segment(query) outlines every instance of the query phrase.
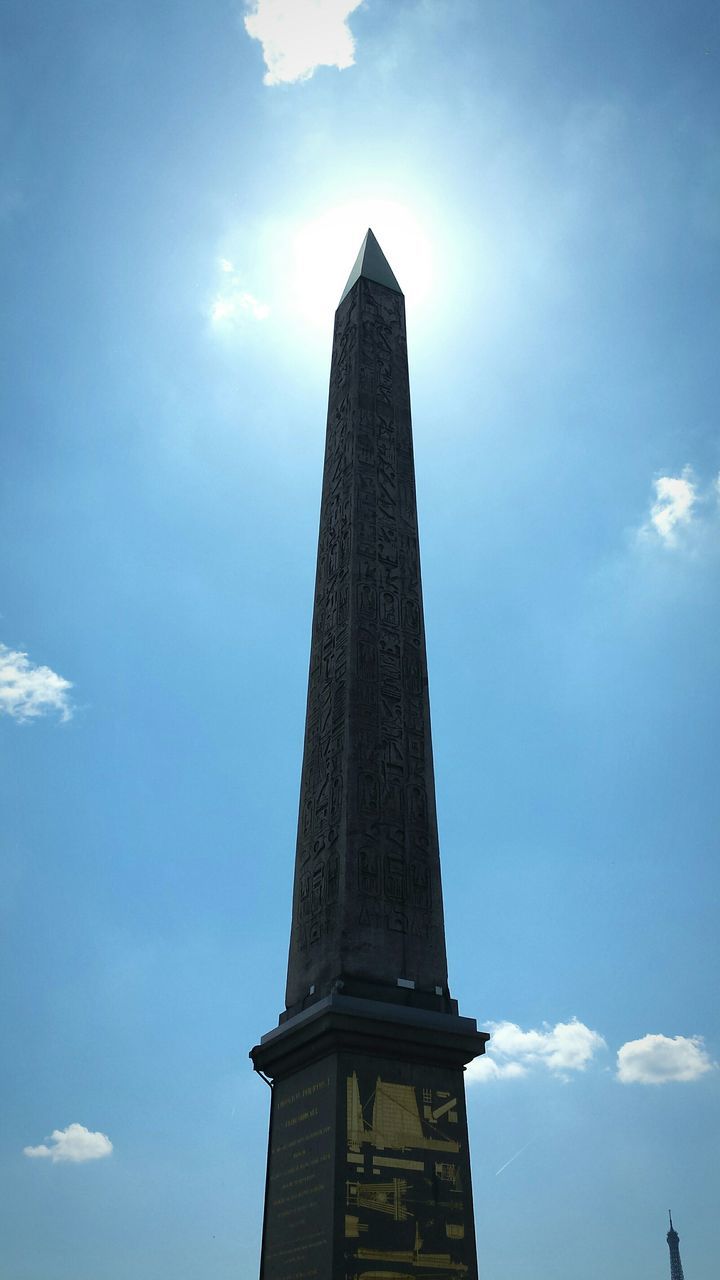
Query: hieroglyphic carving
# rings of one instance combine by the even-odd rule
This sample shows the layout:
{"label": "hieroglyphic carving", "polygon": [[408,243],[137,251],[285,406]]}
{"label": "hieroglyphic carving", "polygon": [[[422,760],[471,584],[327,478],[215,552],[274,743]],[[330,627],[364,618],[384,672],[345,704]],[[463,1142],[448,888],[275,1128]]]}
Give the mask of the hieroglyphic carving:
{"label": "hieroglyphic carving", "polygon": [[[427,768],[430,759],[418,546],[402,302],[392,291],[365,285],[360,330],[360,423],[355,471],[356,508],[363,510],[358,532],[357,578],[361,636],[358,653],[359,700],[367,706],[370,679],[379,682],[374,717],[357,725],[363,777],[359,816],[364,836],[358,852],[358,883],[361,893],[380,899],[373,914],[366,900],[356,918],[365,927],[409,931],[411,922],[399,908],[411,905],[414,934],[432,934],[433,875],[429,866],[423,868],[416,857],[438,857],[434,812],[429,811]],[[382,860],[383,876],[368,875],[368,866],[377,866],[373,846]],[[428,837],[411,849],[413,828],[418,828]],[[363,798],[379,795],[379,803],[369,809]],[[362,820],[367,815],[376,818],[370,829]]]}
{"label": "hieroglyphic carving", "polygon": [[[431,987],[445,982],[445,959],[428,706],[403,301],[401,294],[361,278],[337,312],[330,389],[302,782],[288,996],[289,1005],[317,981],[348,971],[365,944],[364,968],[375,965],[374,979],[394,982],[402,962],[360,940],[378,930],[419,940],[415,952],[404,944],[402,964],[414,963],[418,979]],[[328,894],[332,858],[337,893]]]}
{"label": "hieroglyphic carving", "polygon": [[333,930],[338,898],[339,864],[337,833],[340,826],[345,786],[343,747],[347,717],[348,677],[348,643],[350,620],[350,579],[353,433],[352,428],[353,402],[347,391],[356,359],[357,300],[345,309],[343,321],[336,331],[332,370],[319,537],[299,829],[294,916],[294,942],[302,952]]}

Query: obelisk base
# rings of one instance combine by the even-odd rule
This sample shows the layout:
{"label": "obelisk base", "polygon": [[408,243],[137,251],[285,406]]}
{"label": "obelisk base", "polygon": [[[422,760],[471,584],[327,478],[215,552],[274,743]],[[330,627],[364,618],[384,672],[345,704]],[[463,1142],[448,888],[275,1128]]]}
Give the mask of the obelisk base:
{"label": "obelisk base", "polygon": [[274,1080],[260,1278],[269,1280],[478,1280],[463,1076],[463,1065],[483,1052],[487,1038],[470,1019],[391,1007],[346,996],[331,996],[269,1034],[250,1052],[256,1069]]}

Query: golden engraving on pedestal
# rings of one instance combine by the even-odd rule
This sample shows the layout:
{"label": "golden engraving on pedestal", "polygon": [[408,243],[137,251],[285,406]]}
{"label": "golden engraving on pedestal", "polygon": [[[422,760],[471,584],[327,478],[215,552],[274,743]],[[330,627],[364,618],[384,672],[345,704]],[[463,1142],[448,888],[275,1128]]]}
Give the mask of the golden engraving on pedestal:
{"label": "golden engraving on pedestal", "polygon": [[452,1163],[439,1161],[435,1163],[435,1176],[441,1181],[450,1183],[454,1189],[459,1190],[460,1176],[460,1171],[458,1166]]}
{"label": "golden engraving on pedestal", "polygon": [[[349,1150],[359,1151],[362,1145],[367,1144],[379,1149],[403,1150],[410,1149],[439,1150],[457,1153],[460,1148],[458,1142],[452,1139],[430,1136],[425,1131],[418,1107],[415,1087],[410,1085],[389,1083],[377,1076],[373,1104],[372,1121],[369,1126],[364,1119],[357,1075],[354,1071],[347,1081],[347,1138]],[[438,1119],[456,1105],[456,1098],[440,1107],[437,1116],[430,1105],[431,1116],[425,1118],[426,1127],[434,1129]]]}
{"label": "golden engraving on pedestal", "polygon": [[411,1217],[406,1205],[408,1185],[407,1180],[395,1178],[390,1182],[382,1183],[365,1184],[358,1182],[347,1182],[346,1187],[346,1198],[348,1206],[380,1212],[390,1216],[396,1221],[404,1221]]}
{"label": "golden engraving on pedestal", "polygon": [[423,1110],[424,1119],[431,1122],[436,1121],[446,1115],[450,1123],[458,1123],[458,1117],[456,1109],[457,1103],[457,1098],[450,1098],[448,1102],[443,1102],[440,1107],[434,1110],[431,1104],[425,1103]]}
{"label": "golden engraving on pedestal", "polygon": [[[462,1280],[471,1268],[442,1246],[446,1241],[449,1250],[465,1239],[462,1193],[460,1167],[454,1158],[460,1151],[460,1143],[447,1135],[447,1125],[458,1125],[458,1097],[446,1091],[389,1081],[375,1074],[374,1087],[363,1099],[357,1070],[346,1077],[347,1159],[352,1168],[351,1180],[346,1182],[346,1239],[354,1241],[347,1280]],[[380,1229],[377,1214],[396,1225],[389,1236]],[[363,1152],[372,1151],[372,1179],[367,1179],[369,1167]],[[375,1270],[371,1264],[390,1264],[394,1270]],[[398,1170],[398,1176],[388,1177],[389,1170]],[[427,1244],[422,1238],[429,1232]]]}
{"label": "golden engraving on pedestal", "polygon": [[449,1253],[431,1253],[422,1251],[423,1242],[418,1224],[416,1222],[415,1248],[411,1250],[386,1250],[367,1248],[362,1246],[357,1249],[357,1260],[376,1260],[385,1262],[408,1263],[415,1269],[424,1269],[434,1267],[440,1267],[455,1273],[459,1276],[467,1273],[469,1267],[461,1262],[454,1262]]}
{"label": "golden engraving on pedestal", "polygon": [[424,1171],[425,1165],[423,1161],[420,1161],[397,1157],[393,1157],[373,1156],[373,1172],[378,1168],[396,1168],[404,1170]]}

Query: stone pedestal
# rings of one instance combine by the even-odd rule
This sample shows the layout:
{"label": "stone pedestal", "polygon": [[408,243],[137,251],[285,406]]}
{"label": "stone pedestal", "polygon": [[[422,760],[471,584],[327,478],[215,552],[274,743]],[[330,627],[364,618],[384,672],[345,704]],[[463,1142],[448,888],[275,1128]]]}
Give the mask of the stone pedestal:
{"label": "stone pedestal", "polygon": [[477,1032],[474,1020],[409,1008],[384,1007],[377,1002],[333,994],[269,1034],[251,1052],[255,1068],[273,1080],[273,1091],[260,1280],[423,1280],[477,1279],[477,1271],[463,1071],[464,1064],[483,1051],[487,1035]]}

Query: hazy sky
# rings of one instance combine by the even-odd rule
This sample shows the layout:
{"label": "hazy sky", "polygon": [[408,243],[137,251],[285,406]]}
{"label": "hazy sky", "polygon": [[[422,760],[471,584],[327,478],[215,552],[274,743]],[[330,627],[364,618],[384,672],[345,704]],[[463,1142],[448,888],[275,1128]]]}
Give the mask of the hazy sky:
{"label": "hazy sky", "polygon": [[650,1280],[667,1275],[666,1210],[672,1206],[688,1280],[710,1280],[718,1258],[718,662],[720,535],[717,290],[720,241],[720,14],[710,0],[214,0],[5,0],[0,21],[2,339],[5,379],[0,474],[3,547],[0,646],[2,992],[0,1274],[8,1280],[250,1280],[257,1275],[269,1097],[246,1052],[275,1023],[283,1001],[333,309],[369,224],[406,293],[418,491],[451,988],[463,1011],[494,1032],[490,1055],[467,1080],[482,1280]]}

